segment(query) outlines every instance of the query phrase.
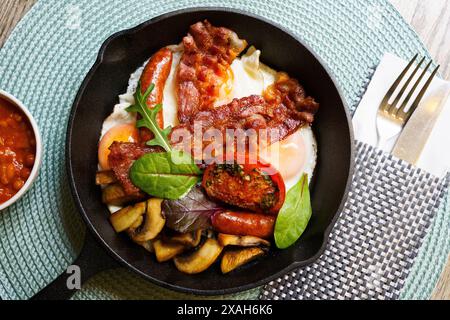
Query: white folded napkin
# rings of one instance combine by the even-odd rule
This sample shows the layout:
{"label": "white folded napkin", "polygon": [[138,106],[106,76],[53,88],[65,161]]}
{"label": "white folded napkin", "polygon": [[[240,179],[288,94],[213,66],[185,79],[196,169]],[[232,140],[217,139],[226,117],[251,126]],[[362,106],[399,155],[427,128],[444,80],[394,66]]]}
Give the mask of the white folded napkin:
{"label": "white folded napkin", "polygon": [[[378,139],[376,123],[377,114],[379,106],[385,95],[405,67],[407,66],[408,62],[392,54],[388,53],[383,57],[353,118],[353,122],[355,133],[355,138],[360,141],[376,146],[378,145]],[[444,177],[450,168],[450,99],[447,99],[437,122],[418,162],[417,166],[438,177]],[[440,79],[436,77],[421,102],[425,104],[427,100],[438,92],[445,92],[450,93],[450,82]],[[383,151],[391,152],[398,137],[398,135],[391,140],[380,147]]]}

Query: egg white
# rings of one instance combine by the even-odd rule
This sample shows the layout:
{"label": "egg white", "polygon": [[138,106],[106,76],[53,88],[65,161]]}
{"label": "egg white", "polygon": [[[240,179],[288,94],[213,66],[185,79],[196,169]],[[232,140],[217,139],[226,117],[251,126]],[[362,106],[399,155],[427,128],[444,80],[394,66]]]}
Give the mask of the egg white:
{"label": "egg white", "polygon": [[307,173],[309,182],[310,182],[313,176],[316,165],[317,159],[317,143],[313,132],[311,126],[306,126],[306,127],[299,129],[294,135],[298,134],[303,141],[302,145],[297,147],[303,149],[304,162],[300,165],[298,167],[296,159],[280,159],[280,165],[293,165],[298,169],[296,174],[288,179],[284,179],[286,190],[289,190],[293,187],[299,182],[303,175]]}
{"label": "egg white", "polygon": [[[251,95],[262,95],[265,90],[276,81],[277,72],[264,64],[260,61],[261,52],[252,46],[242,57],[235,59],[231,66],[232,74],[232,90],[222,90],[221,95],[215,104],[217,107],[231,102],[233,99],[247,97]],[[300,145],[290,147],[302,149],[305,162],[301,166],[293,159],[280,159],[279,165],[288,166],[294,166],[298,171],[295,175],[285,179],[286,190],[290,190],[301,178],[304,173],[308,174],[310,181],[313,175],[317,160],[317,144],[312,129],[308,126],[298,129],[293,135],[298,135],[296,141],[301,141]],[[119,103],[115,105],[113,113],[104,121],[102,131],[101,138],[110,129],[117,125],[135,123],[136,117],[124,110],[134,103],[134,93],[147,61],[143,65],[130,75],[127,92],[119,96]],[[173,52],[173,61],[170,73],[165,86],[163,102],[164,124],[165,127],[178,125],[176,87],[176,76],[177,68],[183,52],[182,46],[178,45],[168,46]]]}

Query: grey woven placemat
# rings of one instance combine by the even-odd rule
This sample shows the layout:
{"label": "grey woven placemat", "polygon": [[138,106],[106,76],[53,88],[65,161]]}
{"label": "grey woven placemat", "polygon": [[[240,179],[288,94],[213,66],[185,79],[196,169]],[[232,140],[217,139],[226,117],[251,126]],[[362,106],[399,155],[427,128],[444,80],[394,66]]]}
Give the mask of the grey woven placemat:
{"label": "grey woven placemat", "polygon": [[368,145],[360,142],[357,146],[356,168],[351,190],[341,216],[331,234],[329,244],[323,256],[314,264],[291,273],[267,285],[261,295],[261,299],[398,299],[402,289],[427,232],[443,200],[449,185],[449,178],[439,179],[429,174]]}

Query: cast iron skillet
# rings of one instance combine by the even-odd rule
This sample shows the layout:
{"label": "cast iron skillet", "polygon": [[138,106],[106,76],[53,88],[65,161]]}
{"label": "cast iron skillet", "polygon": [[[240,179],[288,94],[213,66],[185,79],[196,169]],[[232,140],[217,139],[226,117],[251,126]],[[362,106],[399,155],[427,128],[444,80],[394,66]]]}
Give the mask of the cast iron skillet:
{"label": "cast iron skillet", "polygon": [[[142,281],[149,280],[158,285],[177,291],[199,295],[218,295],[235,293],[262,285],[296,268],[311,264],[323,253],[332,227],[344,203],[353,169],[354,154],[352,129],[349,115],[343,99],[335,82],[323,63],[302,41],[283,29],[264,19],[241,11],[220,8],[196,8],[173,12],[153,19],[135,28],[118,33],[110,37],[102,46],[96,62],[86,77],[74,102],[68,126],[66,146],[67,168],[72,193],[79,210],[89,229],[83,252],[74,264],[81,266],[82,281],[104,269],[120,266],[117,262],[142,276]],[[153,256],[133,243],[124,235],[116,234],[108,221],[109,212],[101,200],[100,188],[95,186],[94,179],[97,168],[97,146],[103,120],[110,114],[119,94],[125,92],[130,74],[162,46],[179,43],[186,34],[190,25],[205,18],[215,25],[228,27],[262,51],[262,61],[276,69],[286,71],[304,85],[308,93],[322,105],[313,127],[318,141],[318,164],[312,189],[313,216],[305,233],[296,245],[285,251],[272,250],[269,257],[226,276],[221,275],[218,265],[201,274],[192,276],[179,273],[171,262],[158,264]],[[64,274],[35,297],[37,299],[57,299],[68,298],[73,293],[65,286],[68,274]]]}

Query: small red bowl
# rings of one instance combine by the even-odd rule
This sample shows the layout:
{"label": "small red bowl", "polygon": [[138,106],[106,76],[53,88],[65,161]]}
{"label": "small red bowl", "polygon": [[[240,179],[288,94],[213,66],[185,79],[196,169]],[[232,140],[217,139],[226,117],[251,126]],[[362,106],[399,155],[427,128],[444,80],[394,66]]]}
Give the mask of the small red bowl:
{"label": "small red bowl", "polygon": [[29,122],[33,130],[36,142],[36,147],[35,162],[29,177],[23,186],[14,196],[4,203],[0,204],[0,211],[4,210],[16,202],[25,195],[25,194],[32,186],[38,175],[41,166],[42,160],[42,151],[43,151],[41,135],[40,134],[39,129],[35,120],[29,111],[22,102],[10,94],[0,89],[0,98],[9,102],[14,106],[20,110],[25,115]]}

